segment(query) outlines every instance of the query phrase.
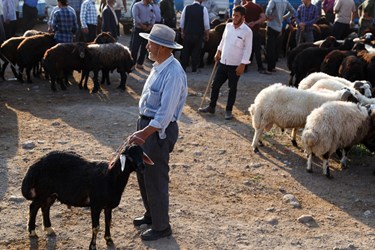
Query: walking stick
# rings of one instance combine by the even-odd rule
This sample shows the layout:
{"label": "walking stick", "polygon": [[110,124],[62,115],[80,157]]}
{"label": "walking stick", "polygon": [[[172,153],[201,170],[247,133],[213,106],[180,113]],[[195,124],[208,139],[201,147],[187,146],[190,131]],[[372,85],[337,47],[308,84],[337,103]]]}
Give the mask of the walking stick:
{"label": "walking stick", "polygon": [[207,95],[209,89],[211,85],[213,76],[217,66],[217,61],[215,61],[214,67],[213,67],[211,75],[209,80],[208,83],[207,87],[204,94],[202,98],[201,104],[200,104],[199,108],[201,108]]}

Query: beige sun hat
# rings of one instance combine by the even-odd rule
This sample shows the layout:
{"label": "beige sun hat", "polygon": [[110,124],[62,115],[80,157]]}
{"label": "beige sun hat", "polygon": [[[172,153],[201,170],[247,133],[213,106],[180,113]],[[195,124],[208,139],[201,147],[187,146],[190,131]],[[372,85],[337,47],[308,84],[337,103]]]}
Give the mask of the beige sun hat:
{"label": "beige sun hat", "polygon": [[181,49],[184,47],[183,46],[175,42],[176,33],[174,30],[167,26],[163,24],[155,24],[148,35],[148,33],[139,33],[140,36],[146,39],[155,43],[169,48],[176,49]]}

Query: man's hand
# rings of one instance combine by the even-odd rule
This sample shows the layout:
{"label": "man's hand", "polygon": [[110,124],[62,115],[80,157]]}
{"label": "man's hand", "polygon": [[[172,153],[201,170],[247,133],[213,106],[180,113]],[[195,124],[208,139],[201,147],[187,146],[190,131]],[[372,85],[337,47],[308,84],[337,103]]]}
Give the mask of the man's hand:
{"label": "man's hand", "polygon": [[305,29],[305,23],[301,22],[300,24],[299,22],[299,26],[302,31]]}
{"label": "man's hand", "polygon": [[144,144],[146,139],[145,136],[142,132],[144,131],[140,130],[135,132],[127,138],[128,143],[129,145],[133,144],[140,145]]}
{"label": "man's hand", "polygon": [[245,64],[241,64],[237,66],[236,70],[236,74],[237,76],[241,76],[244,72],[245,68]]}
{"label": "man's hand", "polygon": [[222,51],[218,50],[215,55],[215,58],[214,58],[216,62],[219,62],[221,58],[221,52]]}

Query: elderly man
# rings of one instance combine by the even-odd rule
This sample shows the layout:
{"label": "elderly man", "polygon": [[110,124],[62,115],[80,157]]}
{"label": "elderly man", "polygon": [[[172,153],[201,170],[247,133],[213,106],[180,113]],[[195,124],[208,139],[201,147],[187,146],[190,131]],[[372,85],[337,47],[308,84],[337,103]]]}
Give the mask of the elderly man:
{"label": "elderly man", "polygon": [[172,53],[173,49],[182,49],[181,45],[175,43],[175,32],[167,26],[162,24],[155,24],[150,33],[140,33],[140,36],[148,40],[147,47],[149,59],[155,62],[148,78],[145,83],[139,103],[139,118],[137,124],[137,131],[128,137],[128,142],[141,145],[144,151],[154,162],[154,166],[146,166],[144,173],[137,173],[138,181],[144,206],[146,211],[142,217],[134,219],[133,223],[136,227],[145,224],[152,225],[151,228],[144,230],[141,234],[141,239],[145,241],[155,240],[172,235],[172,232],[169,220],[169,193],[168,189],[169,181],[169,155],[173,149],[178,137],[178,123],[187,95],[187,77],[178,60],[175,59]]}

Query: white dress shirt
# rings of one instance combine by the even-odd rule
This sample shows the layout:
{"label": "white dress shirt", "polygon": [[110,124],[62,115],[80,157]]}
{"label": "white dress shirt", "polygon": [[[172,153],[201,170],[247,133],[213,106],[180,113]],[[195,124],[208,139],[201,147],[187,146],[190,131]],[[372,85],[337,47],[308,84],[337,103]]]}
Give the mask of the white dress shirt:
{"label": "white dress shirt", "polygon": [[237,66],[241,64],[249,64],[251,60],[249,60],[252,50],[252,40],[253,34],[250,28],[244,23],[243,23],[237,28],[234,27],[233,23],[228,23],[223,34],[222,39],[218,47],[221,52],[221,58],[220,63],[227,65],[233,66]]}

